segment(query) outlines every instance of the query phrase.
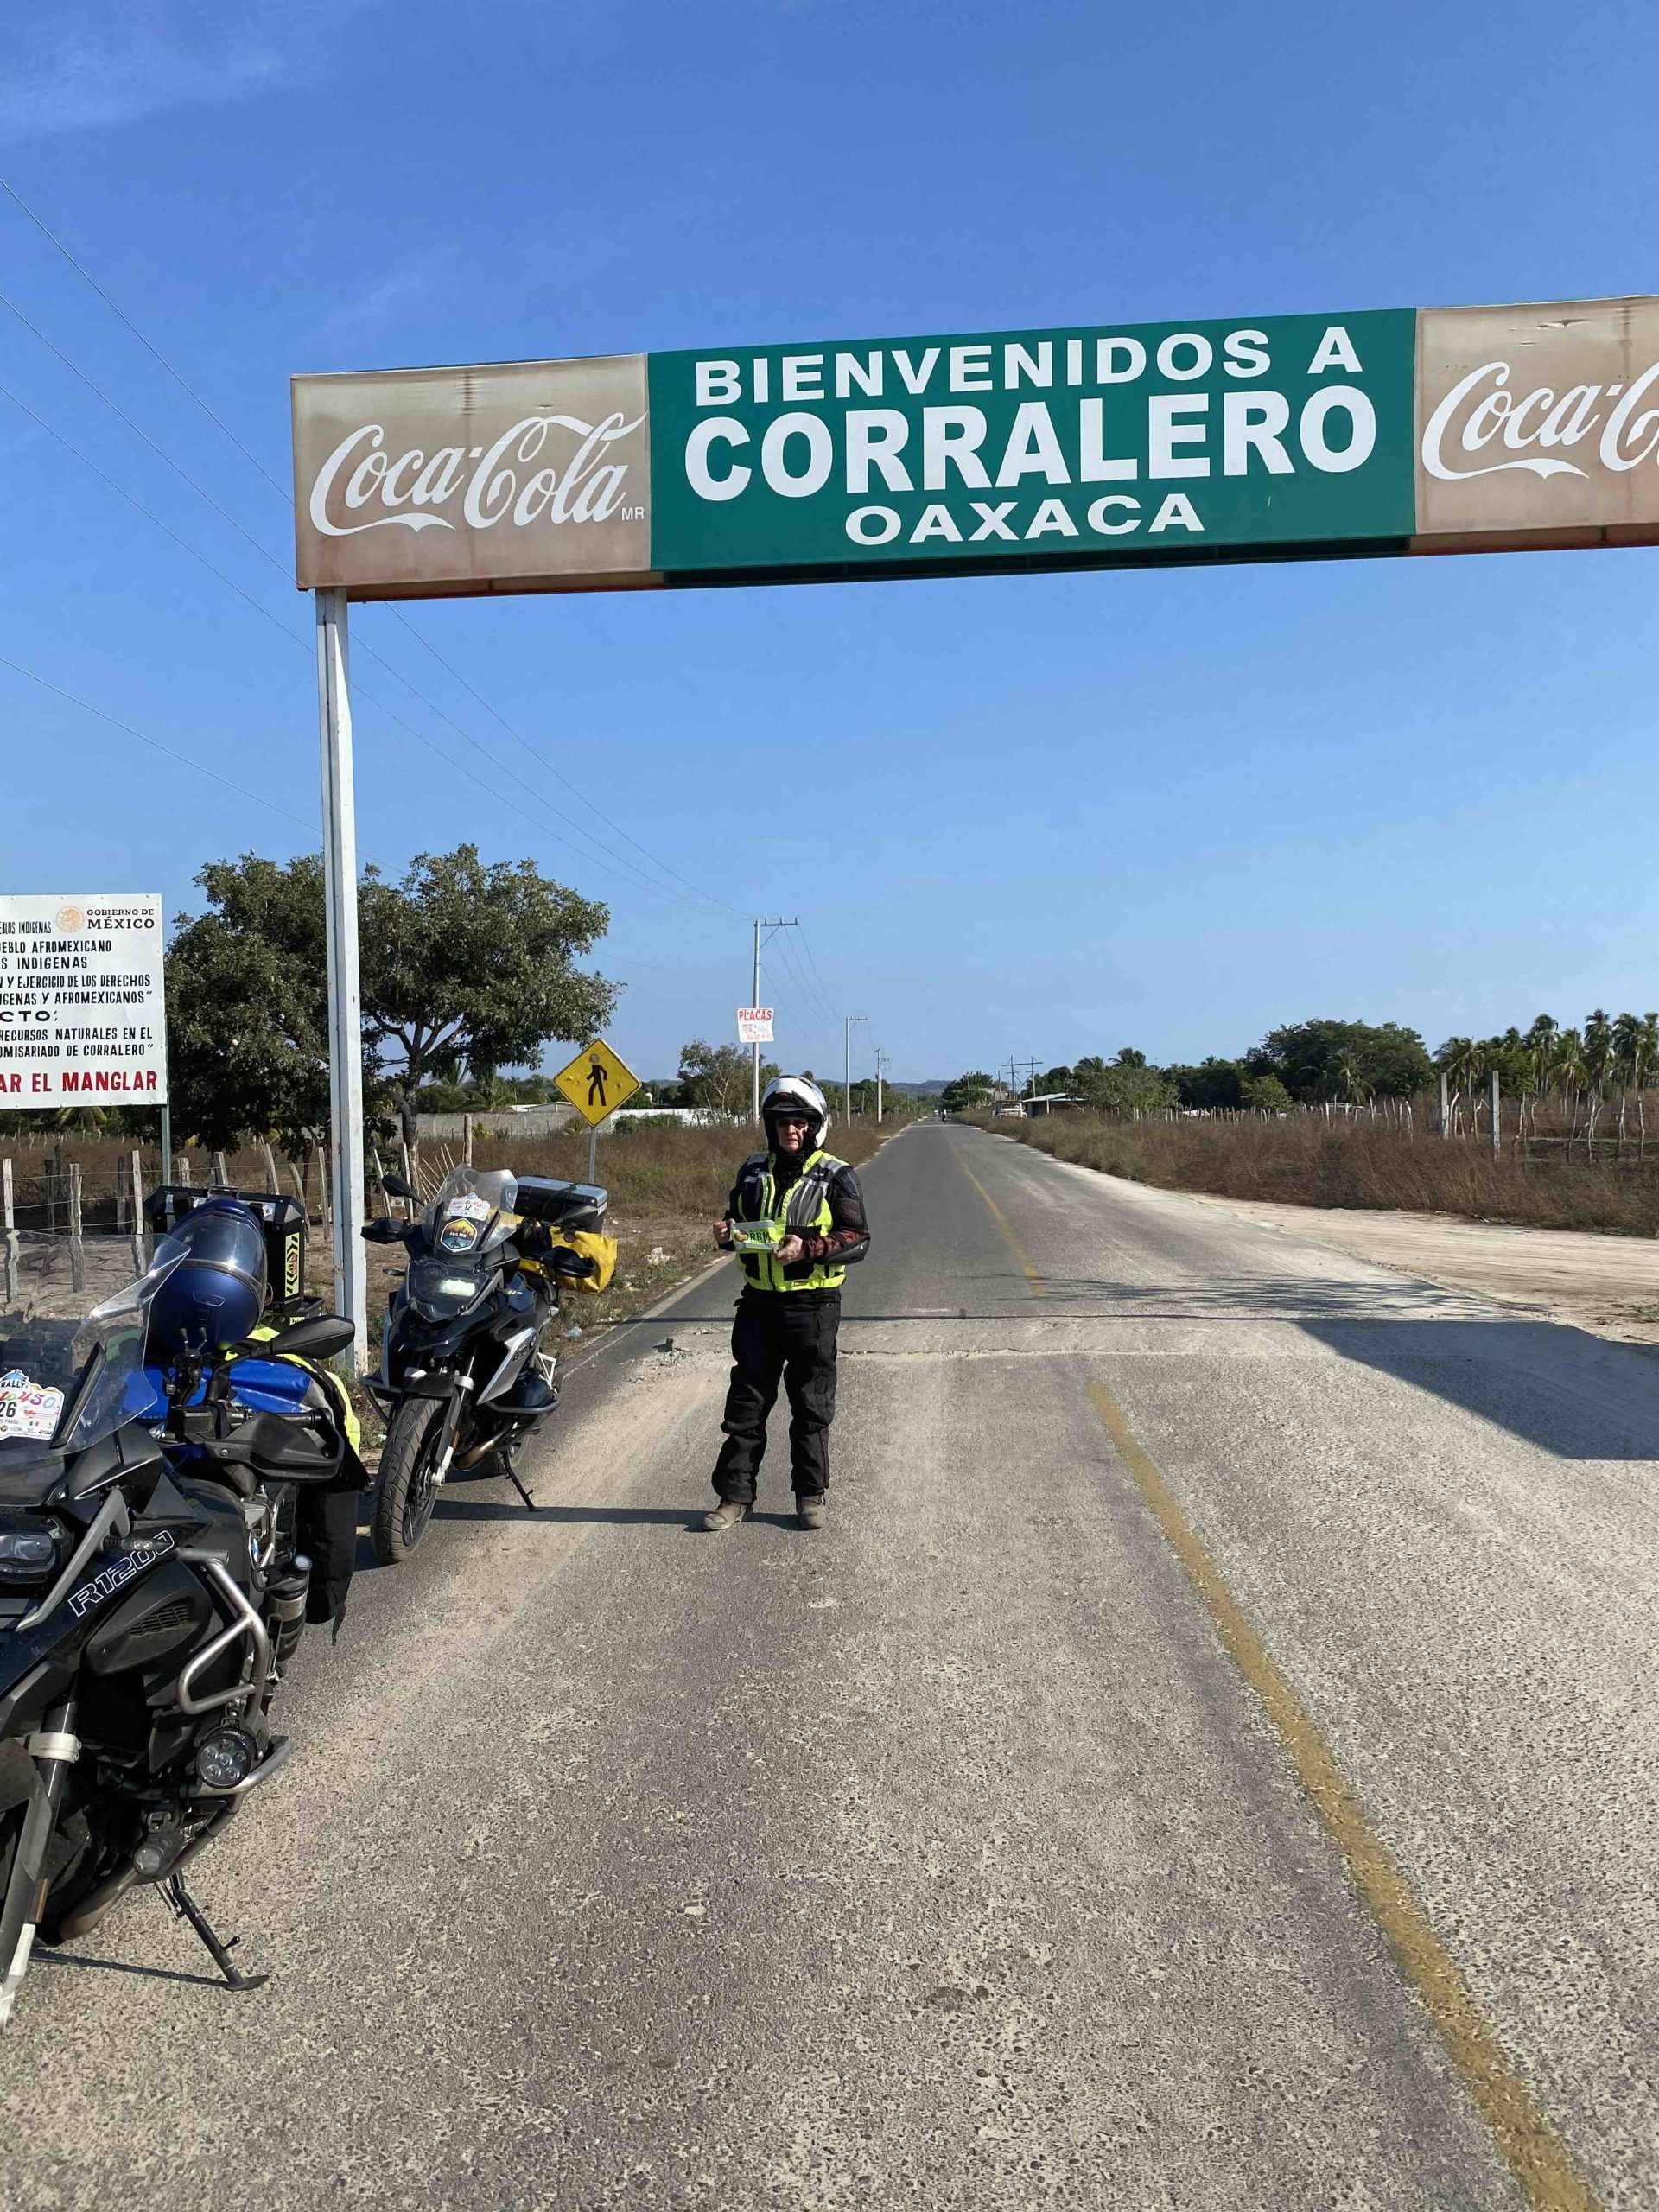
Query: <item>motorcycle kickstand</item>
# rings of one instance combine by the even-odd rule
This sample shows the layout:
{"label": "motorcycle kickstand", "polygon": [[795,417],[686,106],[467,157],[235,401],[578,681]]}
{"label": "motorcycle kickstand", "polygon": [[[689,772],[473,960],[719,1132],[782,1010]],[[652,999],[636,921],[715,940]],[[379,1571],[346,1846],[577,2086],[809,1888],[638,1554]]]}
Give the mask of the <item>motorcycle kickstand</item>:
{"label": "motorcycle kickstand", "polygon": [[515,1461],[516,1454],[513,1450],[506,1449],[499,1452],[499,1456],[503,1470],[517,1491],[527,1509],[532,1511],[536,1510],[533,1497],[524,1486],[517,1471]]}
{"label": "motorcycle kickstand", "polygon": [[244,1974],[235,1967],[229,1955],[240,1941],[239,1936],[222,1942],[194,1899],[187,1891],[181,1874],[174,1873],[162,1885],[163,1892],[176,1917],[186,1919],[213,1958],[227,1986],[235,1993],[251,1991],[264,1986],[270,1977],[266,1974]]}

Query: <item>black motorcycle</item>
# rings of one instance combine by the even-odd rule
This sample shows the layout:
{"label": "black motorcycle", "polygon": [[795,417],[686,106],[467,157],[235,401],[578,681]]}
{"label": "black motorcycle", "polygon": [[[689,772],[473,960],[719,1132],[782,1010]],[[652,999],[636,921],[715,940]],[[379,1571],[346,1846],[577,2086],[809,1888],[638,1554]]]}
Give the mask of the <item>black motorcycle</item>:
{"label": "black motorcycle", "polygon": [[[255,1346],[242,1340],[264,1304],[264,1269],[248,1281],[183,1237],[165,1237],[141,1281],[97,1309],[71,1338],[63,1324],[14,1325],[0,1345],[0,2023],[9,2018],[37,1934],[48,1943],[84,1936],[137,1884],[159,1884],[233,1988],[257,1986],[265,1977],[243,1975],[183,1883],[184,1869],[250,1794],[282,1770],[289,1747],[268,1725],[272,1694],[306,1621],[310,1564],[294,1540],[300,1486],[337,1482],[345,1447],[327,1408],[305,1405],[296,1353],[315,1362],[345,1349],[352,1325],[327,1314],[302,1319]],[[182,1359],[178,1332],[156,1325],[168,1308],[204,1317]],[[262,1393],[278,1405],[289,1377],[296,1382],[291,1411],[257,1411]],[[240,1232],[257,1253],[260,1233],[245,1215]]]}
{"label": "black motorcycle", "polygon": [[[406,1276],[391,1295],[384,1331],[380,1372],[365,1382],[388,1417],[372,1520],[373,1548],[383,1561],[401,1561],[422,1540],[439,1491],[452,1471],[470,1470],[492,1456],[529,1507],[534,1503],[514,1465],[523,1440],[557,1407],[556,1357],[543,1339],[558,1309],[560,1281],[591,1277],[599,1263],[569,1240],[602,1243],[607,1192],[601,1187],[462,1166],[451,1173],[418,1222],[381,1218],[361,1232],[369,1242],[404,1243],[410,1254]],[[412,1200],[417,1196],[406,1180],[386,1178],[388,1193]]]}

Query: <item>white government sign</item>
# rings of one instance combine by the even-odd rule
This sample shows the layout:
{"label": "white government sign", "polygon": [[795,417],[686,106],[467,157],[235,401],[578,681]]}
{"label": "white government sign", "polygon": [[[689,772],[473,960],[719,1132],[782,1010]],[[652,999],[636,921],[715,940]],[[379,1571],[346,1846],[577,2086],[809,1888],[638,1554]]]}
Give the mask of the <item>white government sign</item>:
{"label": "white government sign", "polygon": [[744,1045],[773,1042],[773,1009],[769,1007],[739,1008],[737,1016],[740,1043]]}
{"label": "white government sign", "polygon": [[162,898],[159,894],[0,894],[0,1105],[9,1109],[118,1103],[161,1106],[168,1100]]}

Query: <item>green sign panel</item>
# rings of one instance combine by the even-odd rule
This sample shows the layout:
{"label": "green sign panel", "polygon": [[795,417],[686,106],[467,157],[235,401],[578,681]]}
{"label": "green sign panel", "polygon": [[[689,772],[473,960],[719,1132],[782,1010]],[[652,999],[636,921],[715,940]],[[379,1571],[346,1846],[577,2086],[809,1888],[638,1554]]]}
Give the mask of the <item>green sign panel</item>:
{"label": "green sign panel", "polygon": [[1659,543],[1659,300],[1630,298],[1516,307],[1397,310],[619,355],[294,379],[297,582],[361,598],[596,589],[1244,559]]}
{"label": "green sign panel", "polygon": [[1071,329],[649,356],[653,565],[672,581],[728,574],[863,574],[1065,565],[1309,550],[1395,550],[1413,531],[1414,313],[1382,310],[1349,316]]}

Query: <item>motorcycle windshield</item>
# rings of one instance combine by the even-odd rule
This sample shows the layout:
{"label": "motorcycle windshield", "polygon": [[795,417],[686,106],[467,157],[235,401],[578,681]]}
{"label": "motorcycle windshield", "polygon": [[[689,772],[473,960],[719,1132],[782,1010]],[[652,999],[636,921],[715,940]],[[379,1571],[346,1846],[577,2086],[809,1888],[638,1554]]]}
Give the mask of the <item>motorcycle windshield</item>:
{"label": "motorcycle windshield", "polygon": [[454,1258],[472,1260],[505,1243],[517,1224],[514,1210],[518,1195],[518,1179],[509,1171],[499,1169],[480,1170],[464,1165],[450,1171],[424,1217],[424,1229],[432,1250]]}
{"label": "motorcycle windshield", "polygon": [[187,1255],[186,1248],[172,1238],[162,1238],[144,1275],[98,1306],[81,1322],[27,1321],[10,1325],[0,1351],[0,1474],[49,1454],[79,1453],[132,1419],[148,1417],[156,1404],[156,1386],[144,1371],[149,1313],[158,1291]]}

